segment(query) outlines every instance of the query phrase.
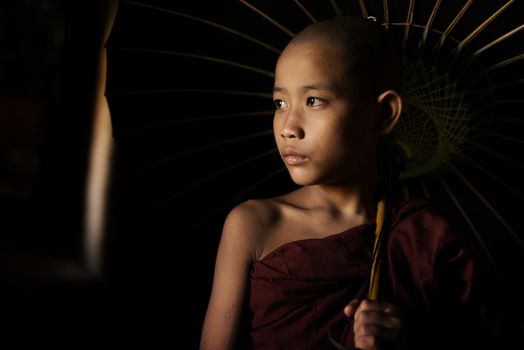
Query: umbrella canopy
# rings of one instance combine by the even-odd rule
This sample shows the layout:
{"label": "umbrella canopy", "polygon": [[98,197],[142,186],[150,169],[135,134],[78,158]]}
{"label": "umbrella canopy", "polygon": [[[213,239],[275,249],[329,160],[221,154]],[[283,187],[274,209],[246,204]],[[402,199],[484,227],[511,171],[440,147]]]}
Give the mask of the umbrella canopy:
{"label": "umbrella canopy", "polygon": [[[518,219],[524,200],[523,120],[524,64],[524,7],[522,1],[505,0],[415,1],[360,0],[344,1],[314,1],[310,0],[268,1],[257,0],[191,1],[144,0],[122,1],[107,45],[109,58],[107,94],[113,121],[114,136],[123,159],[126,191],[133,193],[135,202],[131,228],[125,239],[132,242],[143,270],[154,265],[161,273],[174,267],[185,278],[200,287],[200,297],[207,297],[211,276],[213,259],[225,215],[235,205],[246,199],[274,196],[294,188],[276,150],[272,134],[272,104],[273,70],[279,54],[294,35],[312,22],[338,15],[371,16],[392,31],[404,48],[404,92],[407,108],[393,137],[409,154],[408,166],[401,176],[400,196],[404,198],[421,195],[431,197],[465,229],[473,234],[507,281],[522,267],[524,243]],[[196,277],[184,267],[199,260],[205,264]]]}

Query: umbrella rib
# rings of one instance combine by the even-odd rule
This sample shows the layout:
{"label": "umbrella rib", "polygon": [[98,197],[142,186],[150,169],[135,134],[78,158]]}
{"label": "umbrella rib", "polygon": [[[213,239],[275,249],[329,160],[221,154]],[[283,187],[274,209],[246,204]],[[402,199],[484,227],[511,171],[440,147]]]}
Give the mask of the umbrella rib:
{"label": "umbrella rib", "polygon": [[181,123],[188,123],[192,122],[214,120],[230,118],[238,117],[251,116],[265,116],[274,114],[274,110],[269,110],[267,111],[251,112],[228,114],[207,116],[203,117],[185,118],[183,119],[173,120],[166,122],[158,123],[142,126],[138,128],[131,129],[125,130],[120,132],[119,135],[124,135],[142,132],[152,129],[173,125]]}
{"label": "umbrella rib", "polygon": [[248,135],[238,137],[220,141],[194,148],[169,156],[148,164],[135,170],[136,174],[150,169],[183,156],[203,151],[212,148],[244,140],[267,135],[273,134],[273,130],[267,130],[265,131],[259,132]]}
{"label": "umbrella rib", "polygon": [[444,32],[444,36],[448,36],[461,19],[474,0],[468,0],[468,1],[462,8],[457,15],[446,29]]}
{"label": "umbrella rib", "polygon": [[229,200],[224,203],[219,207],[210,213],[209,215],[202,219],[185,232],[180,235],[184,236],[192,232],[203,224],[210,220],[213,217],[229,205],[233,203],[238,200],[251,191],[259,186],[275,177],[286,170],[286,167],[281,167],[276,171],[270,174],[254,184],[241,192]]}
{"label": "umbrella rib", "polygon": [[465,39],[460,42],[456,49],[459,52],[472,40],[494,20],[504,12],[515,0],[510,0],[500,8],[487,19],[479,26],[468,35]]}
{"label": "umbrella rib", "polygon": [[473,56],[477,57],[478,56],[485,51],[490,48],[506,39],[510,37],[521,30],[524,29],[524,24],[523,24],[518,27],[505,34],[491,42],[475,52]]}
{"label": "umbrella rib", "polygon": [[497,157],[521,168],[524,168],[524,164],[518,162],[513,159],[506,156],[498,152],[479,143],[472,141],[468,142],[481,149],[482,149],[488,153],[489,153],[496,156]]}
{"label": "umbrella rib", "polygon": [[384,17],[384,21],[386,24],[386,28],[390,29],[389,28],[390,24],[389,17],[388,0],[383,0],[383,7]]}
{"label": "umbrella rib", "polygon": [[485,120],[488,124],[489,122],[494,123],[513,123],[520,124],[524,123],[524,119],[520,118],[502,117],[488,118],[490,117],[484,116],[479,116],[475,118],[478,119]]}
{"label": "umbrella rib", "polygon": [[294,0],[295,4],[301,9],[312,22],[317,22],[317,20],[302,4],[299,0]]}
{"label": "umbrella rib", "polygon": [[438,10],[440,6],[442,0],[437,0],[428,20],[424,29],[423,35],[421,40],[419,43],[419,47],[421,48],[425,45],[427,38],[427,36],[435,18]]}
{"label": "umbrella rib", "polygon": [[474,129],[479,132],[480,132],[484,135],[488,135],[492,136],[509,141],[517,143],[524,143],[524,138],[521,138],[513,137],[505,135],[489,130],[483,129],[479,129],[473,126],[472,125],[472,129]]}
{"label": "umbrella rib", "polygon": [[494,269],[499,277],[500,279],[500,273],[496,264],[484,240],[467,214],[462,206],[445,181],[440,175],[436,175],[444,188],[446,192],[450,197],[464,219],[474,234],[481,247],[489,260],[491,265]]}
{"label": "umbrella rib", "polygon": [[239,0],[240,2],[265,19],[271,23],[290,36],[293,37],[295,36],[295,33],[294,33],[282,25],[266,14],[245,0]]}
{"label": "umbrella rib", "polygon": [[199,186],[206,182],[215,178],[230,171],[243,166],[254,161],[274,153],[278,150],[276,148],[272,148],[269,150],[261,153],[255,156],[249,158],[241,162],[238,162],[230,166],[221,169],[203,178],[176,192],[171,194],[166,198],[157,202],[152,205],[153,208],[163,206],[168,202]]}
{"label": "umbrella rib", "polygon": [[151,9],[154,10],[189,19],[212,26],[241,37],[245,39],[255,43],[265,48],[278,54],[282,51],[279,49],[262,41],[245,34],[233,29],[212,21],[203,18],[180,12],[166,9],[160,7],[149,5],[134,1],[124,0],[123,2],[133,5]]}
{"label": "umbrella rib", "polygon": [[[501,88],[510,87],[515,85],[524,84],[524,78],[520,78],[515,80],[497,84],[495,85],[491,85],[489,91],[496,90]],[[470,89],[464,92],[465,95],[484,93],[489,93],[487,88],[482,88],[484,89]]]}
{"label": "umbrella rib", "polygon": [[524,249],[524,243],[518,236],[502,216],[496,210],[485,198],[472,183],[471,183],[462,175],[458,169],[451,164],[448,164],[458,178],[477,196],[480,200],[491,212],[502,224],[519,245]]}
{"label": "umbrella rib", "polygon": [[364,0],[359,0],[359,4],[362,12],[362,14],[364,18],[368,18],[369,16],[365,5]]}
{"label": "umbrella rib", "polygon": [[251,66],[244,64],[228,60],[205,55],[183,52],[167,50],[155,49],[134,48],[126,47],[112,47],[111,50],[127,51],[149,53],[168,55],[173,55],[182,57],[186,57],[199,59],[213,62],[232,66],[243,69],[255,72],[269,77],[274,78],[274,74],[273,72]]}
{"label": "umbrella rib", "polygon": [[494,103],[499,105],[502,104],[519,104],[524,103],[524,99],[498,99],[500,100],[495,100]]}
{"label": "umbrella rib", "polygon": [[409,32],[413,19],[414,10],[415,0],[410,0],[408,11],[406,19],[406,23],[405,27],[403,43],[404,47],[406,46],[408,40]]}
{"label": "umbrella rib", "polygon": [[522,59],[524,59],[524,53],[519,55],[518,55],[500,62],[491,66],[486,69],[486,72],[488,72],[501,68],[518,61]]}
{"label": "umbrella rib", "polygon": [[450,24],[445,30],[442,34],[441,38],[438,44],[439,49],[441,47],[445,39],[458,23],[463,16],[474,0],[468,0],[468,1],[462,8],[457,15]]}
{"label": "umbrella rib", "polygon": [[522,200],[524,200],[524,195],[519,192],[510,185],[497,176],[474,160],[460,152],[457,152],[457,155],[461,157],[461,158],[477,168],[490,177],[502,185],[512,193],[516,196]]}
{"label": "umbrella rib", "polygon": [[135,90],[115,92],[107,92],[106,95],[108,96],[123,95],[147,94],[170,93],[208,93],[215,94],[219,93],[226,94],[238,95],[258,97],[267,98],[272,98],[273,95],[269,93],[255,92],[232,90],[206,89],[150,89],[146,90]]}
{"label": "umbrella rib", "polygon": [[330,2],[335,11],[338,16],[344,15],[343,14],[343,13],[338,5],[335,0],[330,0]]}

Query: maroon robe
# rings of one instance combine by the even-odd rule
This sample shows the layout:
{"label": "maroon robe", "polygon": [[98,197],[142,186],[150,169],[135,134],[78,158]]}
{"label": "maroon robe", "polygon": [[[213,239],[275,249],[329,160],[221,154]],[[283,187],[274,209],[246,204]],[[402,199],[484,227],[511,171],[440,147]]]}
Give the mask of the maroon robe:
{"label": "maroon robe", "polygon": [[[492,345],[492,329],[486,323],[491,317],[488,304],[495,297],[487,286],[495,284],[484,261],[467,238],[424,199],[414,199],[400,204],[392,211],[389,237],[387,243],[387,268],[381,290],[384,298],[400,307],[406,331],[407,349],[416,349],[487,348],[488,344]],[[284,244],[253,264],[251,272],[251,291],[250,306],[252,314],[251,336],[255,350],[298,349],[334,349],[328,338],[328,330],[344,318],[343,309],[361,290],[369,273],[370,259],[374,238],[375,222],[357,226],[321,239],[305,239]],[[353,346],[352,327],[342,324],[347,329],[340,341],[347,346]]]}

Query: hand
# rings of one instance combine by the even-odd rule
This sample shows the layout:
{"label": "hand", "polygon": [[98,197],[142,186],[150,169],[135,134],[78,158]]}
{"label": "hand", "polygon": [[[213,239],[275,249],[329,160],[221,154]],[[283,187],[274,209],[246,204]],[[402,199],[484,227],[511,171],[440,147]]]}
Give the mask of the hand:
{"label": "hand", "polygon": [[354,329],[354,342],[356,348],[364,350],[371,350],[394,349],[399,345],[402,326],[399,309],[392,303],[365,300],[361,302],[360,300],[353,300],[344,308],[344,312],[348,317],[353,316],[354,320],[353,331]]}

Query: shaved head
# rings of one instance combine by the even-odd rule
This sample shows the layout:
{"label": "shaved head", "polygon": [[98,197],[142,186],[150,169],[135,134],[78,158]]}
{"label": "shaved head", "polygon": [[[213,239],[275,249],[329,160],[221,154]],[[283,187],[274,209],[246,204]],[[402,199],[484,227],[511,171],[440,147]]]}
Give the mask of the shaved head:
{"label": "shaved head", "polygon": [[320,45],[322,50],[328,50],[332,53],[336,53],[347,65],[347,71],[352,82],[356,81],[360,88],[365,87],[370,97],[374,98],[382,92],[390,89],[400,92],[402,81],[402,66],[401,51],[398,44],[390,33],[378,23],[367,19],[349,16],[339,16],[314,23],[307,27],[295,36],[288,45],[288,47],[312,42]]}

